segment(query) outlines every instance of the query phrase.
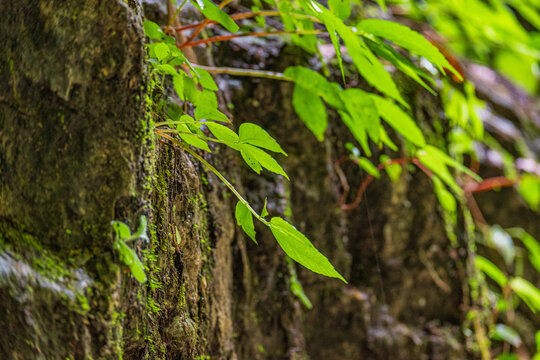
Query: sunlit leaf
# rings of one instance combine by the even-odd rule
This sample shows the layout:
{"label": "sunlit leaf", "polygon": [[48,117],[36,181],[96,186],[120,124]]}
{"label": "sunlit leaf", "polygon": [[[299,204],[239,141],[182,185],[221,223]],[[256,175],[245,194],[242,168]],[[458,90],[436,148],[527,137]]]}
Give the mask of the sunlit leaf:
{"label": "sunlit leaf", "polygon": [[252,214],[246,206],[239,200],[236,206],[235,215],[238,225],[241,226],[245,233],[256,243],[257,243],[255,236],[255,232]]}
{"label": "sunlit leaf", "polygon": [[181,139],[187,143],[188,144],[206,151],[211,152],[210,148],[208,146],[207,142],[196,135],[190,134],[186,134],[180,133],[179,135]]}
{"label": "sunlit leaf", "polygon": [[511,344],[516,347],[519,347],[521,344],[521,338],[517,332],[509,326],[502,324],[497,324],[494,331],[493,338],[497,340],[502,340],[507,342]]}
{"label": "sunlit leaf", "polygon": [[240,142],[257,146],[274,152],[278,152],[287,155],[280,146],[275,139],[270,136],[266,130],[257,125],[253,123],[244,123],[240,125],[239,132],[239,140]]}
{"label": "sunlit leaf", "polygon": [[337,272],[327,258],[318,251],[308,239],[293,226],[281,218],[277,217],[273,217],[268,225],[279,244],[286,254],[299,263],[314,272],[330,277],[334,277],[340,279],[346,283],[345,279]]}
{"label": "sunlit leaf", "polygon": [[461,75],[454,68],[446,59],[440,51],[420,34],[401,24],[385,20],[377,19],[368,19],[360,21],[357,25],[357,29],[389,40],[404,48],[405,48],[416,54],[421,55],[434,64],[442,71],[446,68],[452,71],[458,78],[462,79]]}
{"label": "sunlit leaf", "polygon": [[515,291],[518,296],[528,304],[531,309],[535,312],[540,310],[540,290],[528,281],[520,277],[517,277],[510,280],[509,286]]}
{"label": "sunlit leaf", "polygon": [[227,29],[229,31],[233,33],[237,32],[240,28],[238,26],[230,16],[209,0],[196,0],[194,3],[199,10],[208,18],[217,22]]}
{"label": "sunlit leaf", "polygon": [[223,125],[212,122],[205,122],[206,126],[208,127],[210,131],[217,139],[229,142],[237,142],[239,141],[239,137],[234,131],[227,127]]}
{"label": "sunlit leaf", "polygon": [[478,269],[487,275],[498,284],[501,288],[507,285],[508,281],[507,277],[504,274],[497,266],[487,259],[481,256],[477,255],[474,258],[475,264]]}

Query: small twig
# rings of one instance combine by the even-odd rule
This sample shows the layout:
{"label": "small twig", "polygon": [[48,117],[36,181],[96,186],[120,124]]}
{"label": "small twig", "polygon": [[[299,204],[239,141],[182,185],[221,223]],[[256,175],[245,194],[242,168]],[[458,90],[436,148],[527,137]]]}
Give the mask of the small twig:
{"label": "small twig", "polygon": [[203,69],[211,73],[222,74],[226,74],[240,76],[244,76],[265,78],[288,81],[292,81],[292,78],[286,77],[283,73],[260,70],[246,69],[233,68],[229,67],[217,67],[205,66],[193,64],[194,67]]}
{"label": "small twig", "polygon": [[233,39],[242,37],[265,36],[280,35],[289,34],[310,35],[323,34],[328,33],[321,30],[294,30],[288,31],[285,30],[281,31],[255,32],[248,33],[224,35],[216,36],[201,40],[195,41],[188,40],[187,42],[179,46],[180,50],[186,47],[191,47],[203,44],[211,43],[219,41],[225,41]]}
{"label": "small twig", "polygon": [[[282,13],[278,11],[266,10],[261,11],[236,14],[230,16],[233,20],[237,20],[244,19],[261,16],[263,17],[276,16],[280,16]],[[295,18],[304,19],[308,19],[314,22],[320,23],[321,21],[314,17],[309,15],[289,13],[288,15]],[[180,32],[191,29],[196,28],[204,22],[198,22],[200,23],[189,24],[191,25],[181,26],[173,29],[179,33]],[[217,24],[217,22],[212,20],[206,23],[205,26]]]}
{"label": "small twig", "polygon": [[[179,46],[180,50],[189,44],[202,30],[211,20],[207,17],[204,21],[199,24],[199,25],[191,35],[184,43]],[[233,0],[224,0],[217,6],[221,9]]]}

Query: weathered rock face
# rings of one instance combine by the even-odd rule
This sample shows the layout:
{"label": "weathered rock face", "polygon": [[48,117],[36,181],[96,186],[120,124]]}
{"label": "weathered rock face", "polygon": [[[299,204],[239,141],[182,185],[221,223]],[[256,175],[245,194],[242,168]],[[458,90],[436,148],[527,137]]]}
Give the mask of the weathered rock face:
{"label": "weathered rock face", "polygon": [[113,253],[110,220],[128,220],[134,228],[145,202],[143,185],[148,127],[144,97],[144,52],[139,9],[118,1],[3,1],[3,15],[0,21],[0,142],[0,232],[2,260],[0,280],[0,320],[5,330],[0,338],[0,357],[7,359],[43,358],[50,359],[116,357],[122,350],[122,331],[120,313],[120,268],[117,254]]}

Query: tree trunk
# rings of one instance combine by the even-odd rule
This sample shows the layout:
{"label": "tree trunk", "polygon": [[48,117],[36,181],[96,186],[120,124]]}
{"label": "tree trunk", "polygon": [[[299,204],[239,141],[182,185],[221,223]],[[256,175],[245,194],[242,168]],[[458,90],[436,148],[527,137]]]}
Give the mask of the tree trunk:
{"label": "tree trunk", "polygon": [[[0,358],[5,359],[208,359],[388,359],[456,359],[466,357],[462,305],[468,301],[466,278],[468,255],[465,232],[458,233],[458,243],[450,242],[429,180],[421,171],[404,171],[396,183],[382,179],[372,183],[359,206],[348,212],[339,209],[342,187],[334,162],[345,154],[344,143],[353,139],[334,115],[325,142],[318,142],[297,118],[291,106],[291,84],[250,79],[232,83],[224,75],[219,81],[233,107],[234,126],[246,121],[258,123],[270,132],[290,155],[281,160],[292,182],[266,174],[258,176],[247,170],[236,155],[218,146],[205,156],[235,182],[260,209],[267,196],[270,214],[289,217],[350,281],[348,285],[317,275],[289,262],[267,229],[257,228],[258,247],[235,226],[233,196],[221,182],[188,155],[157,140],[151,126],[160,114],[154,112],[152,87],[145,66],[141,8],[133,1],[7,1],[2,2],[5,16],[0,19],[0,151],[0,326]],[[137,283],[114,249],[111,220],[123,221],[135,230],[141,214],[150,218],[148,244],[141,240],[131,243],[146,266],[147,283]],[[243,51],[241,44],[222,46],[215,61],[222,65],[257,62],[266,57],[266,68],[280,71],[306,57],[297,50],[270,41],[256,51]],[[432,132],[441,107],[437,98],[405,79],[397,79],[424,131]],[[290,289],[296,273],[314,307],[309,311]],[[353,193],[362,181],[362,171],[349,164],[342,165]]]}

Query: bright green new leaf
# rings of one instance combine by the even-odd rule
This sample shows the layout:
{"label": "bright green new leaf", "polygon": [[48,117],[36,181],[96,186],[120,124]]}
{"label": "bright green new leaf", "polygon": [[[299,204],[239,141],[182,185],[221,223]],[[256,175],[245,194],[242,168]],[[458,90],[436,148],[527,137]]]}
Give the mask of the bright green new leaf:
{"label": "bright green new leaf", "polygon": [[[399,179],[401,175],[402,171],[402,166],[394,163],[395,164],[387,165],[385,168],[385,170],[388,175],[393,182],[397,182]],[[381,164],[387,163],[390,159],[388,156],[384,154],[380,156],[379,160]]]}
{"label": "bright green new leaf", "polygon": [[420,34],[401,24],[385,20],[375,19],[367,19],[358,23],[357,29],[389,40],[400,46],[409,50],[414,53],[424,57],[437,66],[442,72],[444,67],[452,71],[457,77],[461,79],[461,75],[453,67],[440,52],[440,51]]}
{"label": "bright green new leaf", "polygon": [[165,36],[159,25],[151,21],[146,20],[143,24],[144,29],[146,36],[147,36],[152,39],[159,40],[160,40]]}
{"label": "bright green new leaf", "polygon": [[463,191],[457,184],[455,180],[449,170],[444,160],[435,153],[422,149],[417,152],[416,155],[419,161],[424,165],[436,175],[448,186],[458,195],[462,195]]}
{"label": "bright green new leaf", "polygon": [[347,19],[351,14],[351,8],[349,0],[329,0],[328,5],[331,11],[338,17],[343,20]]}
{"label": "bright green new leaf", "polygon": [[540,311],[540,290],[528,281],[520,277],[516,277],[511,280],[509,284],[512,289],[520,298],[526,302],[533,312]]}
{"label": "bright green new leaf", "polygon": [[218,105],[216,96],[214,92],[208,90],[204,90],[201,94],[200,92],[197,99],[196,108],[194,113],[196,120],[212,120],[224,122],[230,122],[226,115],[220,112],[217,107]]}
{"label": "bright green new leaf", "polygon": [[424,147],[426,143],[422,132],[418,127],[412,118],[399,107],[389,100],[376,95],[370,95],[374,101],[378,111],[382,118],[393,128],[407,140],[420,147]]}
{"label": "bright green new leaf", "polygon": [[519,347],[522,341],[518,333],[512,328],[506,325],[502,324],[496,324],[495,329],[493,336],[494,339],[499,340],[505,341],[511,344],[515,347]]}
{"label": "bright green new leaf", "polygon": [[376,166],[373,165],[367,158],[361,157],[358,160],[358,165],[368,173],[376,178],[380,178],[380,173]]}
{"label": "bright green new leaf", "polygon": [[269,214],[267,208],[267,199],[265,196],[264,205],[261,213],[261,217],[265,217]]}
{"label": "bright green new leaf", "polygon": [[294,109],[300,118],[319,141],[323,141],[326,128],[328,123],[326,109],[322,101],[317,94],[300,85],[296,84],[294,88],[292,101]]}
{"label": "bright green new leaf", "polygon": [[170,53],[169,46],[163,43],[159,43],[155,45],[154,50],[156,56],[160,62],[164,61],[169,55],[169,54]]}
{"label": "bright green new leaf", "polygon": [[235,215],[238,225],[241,226],[245,233],[257,244],[255,236],[255,232],[252,214],[246,206],[239,200],[236,206]]}
{"label": "bright green new leaf", "polygon": [[188,144],[206,151],[211,152],[210,148],[208,146],[207,142],[196,135],[190,134],[186,134],[180,133],[179,135],[181,139],[187,143]]}
{"label": "bright green new leaf", "polygon": [[142,283],[146,282],[146,276],[144,271],[144,267],[134,250],[131,249],[126,243],[121,240],[117,239],[115,242],[114,246],[119,252],[123,262],[129,267],[132,273],[136,280]]}
{"label": "bright green new leaf", "polygon": [[249,144],[240,144],[239,148],[244,158],[249,165],[258,173],[256,169],[257,167],[255,164],[255,168],[246,158],[246,154],[250,161],[256,160],[262,167],[272,172],[285,176],[289,180],[288,176],[283,169],[272,156],[271,156],[263,150]]}
{"label": "bright green new leaf", "polygon": [[206,17],[219,23],[229,31],[233,33],[237,32],[240,28],[238,26],[230,16],[209,0],[197,0],[194,3],[198,8]]}
{"label": "bright green new leaf", "polygon": [[487,259],[481,256],[477,255],[474,258],[475,266],[481,271],[487,275],[498,284],[501,288],[507,285],[508,281],[507,277],[504,274],[497,266]]}
{"label": "bright green new leaf", "polygon": [[251,123],[242,123],[239,128],[239,138],[240,142],[257,146],[274,152],[278,152],[287,155],[280,146],[275,139],[270,136],[266,130],[255,124]]}
{"label": "bright green new leaf", "polygon": [[537,211],[539,210],[540,200],[540,178],[536,176],[526,174],[522,176],[519,182],[519,191],[521,195],[528,203],[532,210]]}
{"label": "bright green new leaf", "polygon": [[273,217],[269,224],[270,229],[281,247],[285,252],[291,258],[312,271],[326,276],[340,279],[346,283],[345,279],[337,272],[325,256],[320,253],[306,237],[293,226],[281,218],[277,217]]}
{"label": "bright green new leaf", "polygon": [[233,142],[234,143],[239,141],[239,137],[234,131],[223,125],[217,123],[211,122],[205,122],[206,126],[208,127],[210,131],[217,139],[229,142]]}
{"label": "bright green new leaf", "polygon": [[116,221],[111,221],[111,225],[112,225],[115,231],[117,238],[123,239],[127,239],[131,237],[131,232],[128,226],[122,222]]}

